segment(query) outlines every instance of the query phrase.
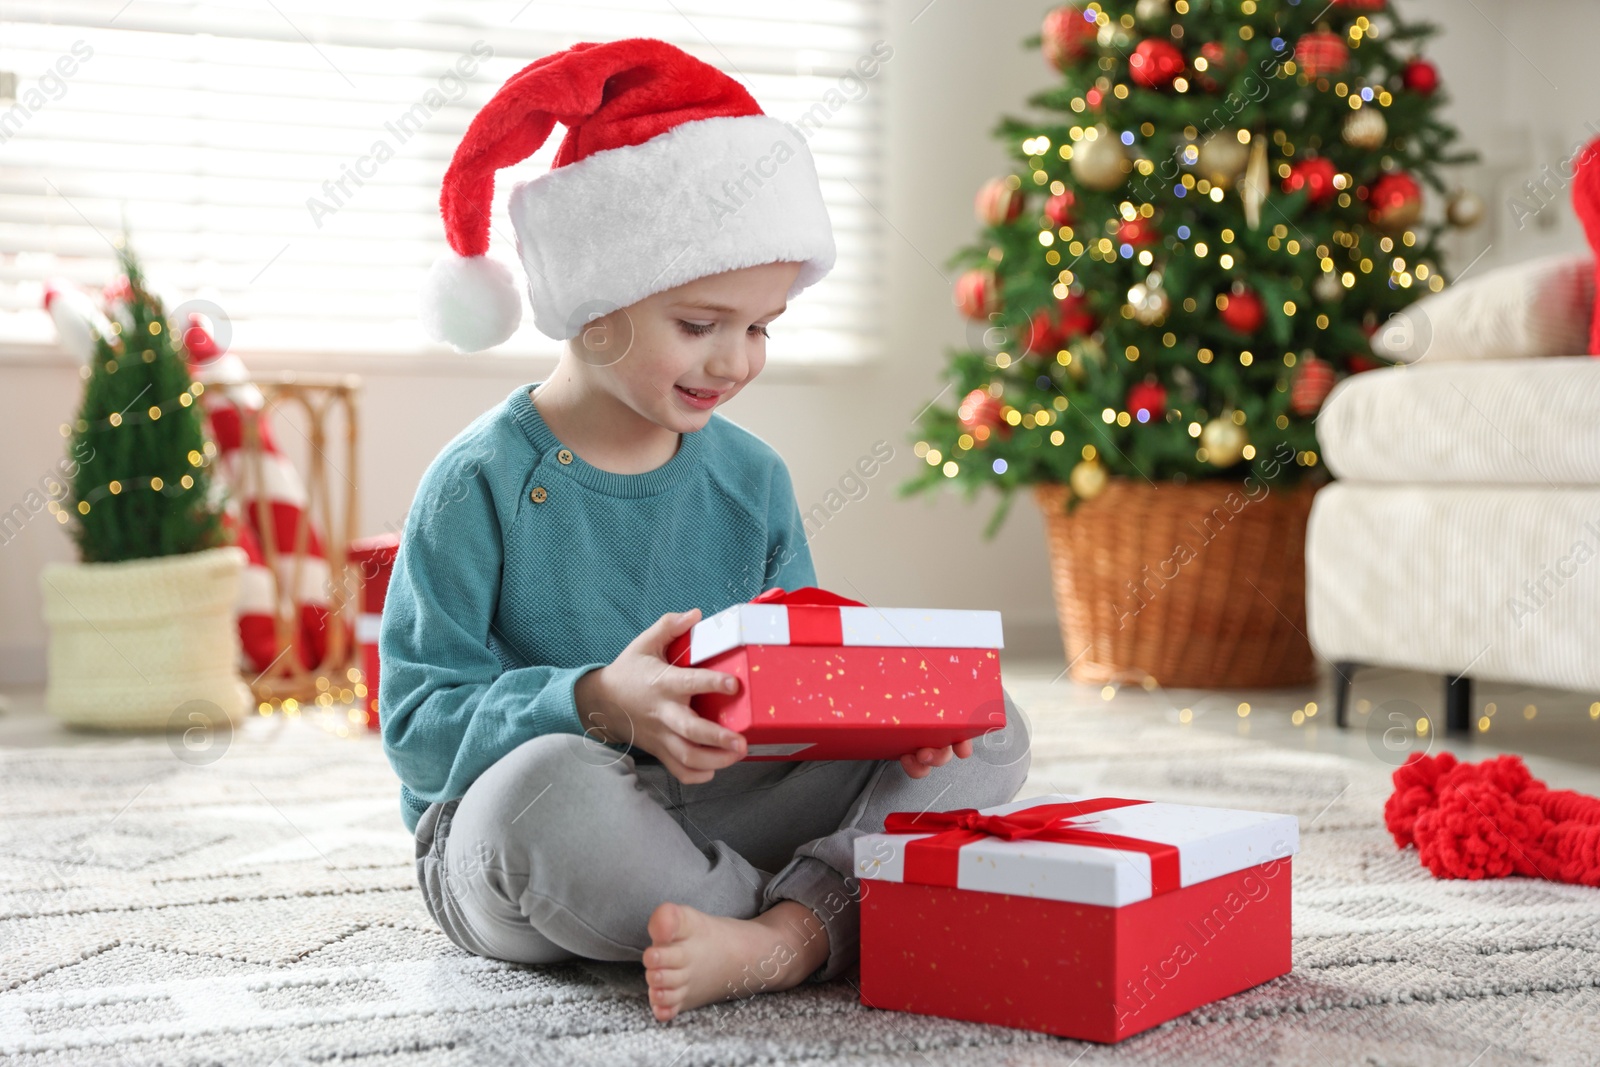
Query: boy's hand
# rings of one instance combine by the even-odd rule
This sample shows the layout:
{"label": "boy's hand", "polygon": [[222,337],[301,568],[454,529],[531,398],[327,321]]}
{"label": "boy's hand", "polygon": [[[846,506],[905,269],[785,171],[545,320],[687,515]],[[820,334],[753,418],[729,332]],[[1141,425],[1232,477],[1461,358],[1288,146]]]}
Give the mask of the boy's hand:
{"label": "boy's hand", "polygon": [[945,765],[953,755],[962,758],[970,757],[973,750],[973,743],[971,739],[965,739],[953,745],[940,748],[924,747],[900,757],[901,764],[909,777],[920,779],[930,773],[932,767]]}
{"label": "boy's hand", "polygon": [[742,759],[747,749],[743,736],[699,715],[689,704],[691,696],[702,692],[736,693],[739,678],[726,672],[673,666],[664,659],[667,644],[700,620],[697,607],[681,616],[668,613],[639,635],[606,667],[584,674],[575,687],[580,719],[586,727],[599,728],[603,742],[635,746],[659,758],[673,776],[688,785],[710,781],[714,772]]}

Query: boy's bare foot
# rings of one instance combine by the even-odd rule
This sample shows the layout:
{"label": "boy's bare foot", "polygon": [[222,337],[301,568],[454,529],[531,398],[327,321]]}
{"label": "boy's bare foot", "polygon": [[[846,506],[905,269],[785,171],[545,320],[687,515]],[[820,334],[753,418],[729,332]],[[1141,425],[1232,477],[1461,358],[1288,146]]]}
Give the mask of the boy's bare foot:
{"label": "boy's bare foot", "polygon": [[653,945],[643,953],[652,1011],[659,1021],[668,1021],[681,1012],[718,1001],[790,988],[804,980],[826,961],[829,949],[828,936],[817,914],[797,901],[783,900],[756,918],[744,920],[708,914],[686,905],[666,901],[657,907],[647,922]]}

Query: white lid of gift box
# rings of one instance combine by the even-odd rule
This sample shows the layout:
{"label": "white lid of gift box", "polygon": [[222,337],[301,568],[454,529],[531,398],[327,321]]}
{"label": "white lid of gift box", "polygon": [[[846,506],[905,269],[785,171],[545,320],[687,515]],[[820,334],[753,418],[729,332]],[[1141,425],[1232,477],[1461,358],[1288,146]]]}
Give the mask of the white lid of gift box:
{"label": "white lid of gift box", "polygon": [[[844,646],[939,648],[1003,648],[1000,611],[987,610],[889,608],[838,606]],[[788,609],[784,604],[737,603],[699,622],[691,629],[689,664],[699,663],[719,654],[744,645],[790,645]]]}
{"label": "white lid of gift box", "polygon": [[[1112,907],[1134,903],[1152,897],[1151,857],[1145,853],[1112,847],[987,837],[962,846],[958,855],[956,888]],[[1177,846],[1180,854],[1180,885],[1185,887],[1298,853],[1298,820],[1292,815],[1153,802],[1099,811],[1072,819],[1072,827]],[[855,872],[862,878],[904,882],[904,849],[910,842],[934,835],[869,833],[855,839]],[[977,810],[984,814],[1008,814],[1040,804],[1078,802],[1096,798],[1053,793]]]}

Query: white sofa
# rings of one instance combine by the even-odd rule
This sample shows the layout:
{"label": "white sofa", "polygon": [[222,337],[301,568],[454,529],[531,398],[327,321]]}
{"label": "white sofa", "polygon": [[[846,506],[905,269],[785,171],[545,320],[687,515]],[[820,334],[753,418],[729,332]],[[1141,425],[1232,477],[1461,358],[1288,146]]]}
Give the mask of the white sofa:
{"label": "white sofa", "polygon": [[1550,354],[1586,351],[1594,264],[1585,257],[1561,257],[1497,271],[1419,302],[1379,350],[1411,363],[1350,376],[1331,393],[1316,424],[1322,456],[1336,479],[1316,495],[1307,530],[1308,635],[1318,654],[1334,665],[1336,722],[1346,725],[1349,679],[1364,664],[1437,672],[1445,678],[1447,731],[1468,731],[1472,678],[1600,693],[1600,357]]}

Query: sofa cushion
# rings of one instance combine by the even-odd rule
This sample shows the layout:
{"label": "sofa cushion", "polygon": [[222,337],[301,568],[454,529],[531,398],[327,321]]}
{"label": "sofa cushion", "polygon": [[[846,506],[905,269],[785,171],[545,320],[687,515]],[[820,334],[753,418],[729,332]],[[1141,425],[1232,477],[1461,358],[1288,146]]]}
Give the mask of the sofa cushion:
{"label": "sofa cushion", "polygon": [[1371,338],[1375,353],[1405,363],[1577,355],[1589,352],[1591,318],[1595,295],[1595,260],[1586,252],[1553,255],[1476,274],[1420,300],[1390,318]]}
{"label": "sofa cushion", "polygon": [[1366,482],[1479,483],[1600,486],[1600,361],[1581,355],[1538,360],[1424,364],[1376,370],[1346,378],[1330,394],[1317,420],[1317,435],[1326,465],[1338,478]]}

